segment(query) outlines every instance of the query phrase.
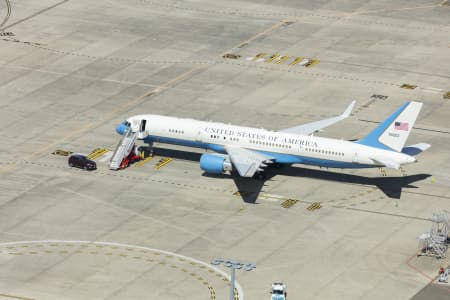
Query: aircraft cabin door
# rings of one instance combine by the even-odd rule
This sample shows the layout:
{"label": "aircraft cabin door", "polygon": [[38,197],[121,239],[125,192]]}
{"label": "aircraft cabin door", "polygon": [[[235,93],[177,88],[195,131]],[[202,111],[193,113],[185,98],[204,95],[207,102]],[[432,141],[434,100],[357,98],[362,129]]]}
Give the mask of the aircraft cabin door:
{"label": "aircraft cabin door", "polygon": [[358,155],[357,152],[355,152],[352,158],[352,163],[357,164],[359,163]]}
{"label": "aircraft cabin door", "polygon": [[147,121],[146,119],[142,119],[139,126],[139,135],[138,133],[139,138],[145,138],[146,132],[145,134],[146,126],[146,121]]}

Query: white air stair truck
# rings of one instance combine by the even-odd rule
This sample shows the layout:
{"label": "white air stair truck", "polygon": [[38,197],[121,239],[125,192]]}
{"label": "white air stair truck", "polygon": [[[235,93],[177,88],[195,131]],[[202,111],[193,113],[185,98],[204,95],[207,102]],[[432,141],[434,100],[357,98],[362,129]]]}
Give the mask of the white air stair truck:
{"label": "white air stair truck", "polygon": [[122,138],[118,144],[111,158],[109,168],[112,170],[117,170],[122,168],[128,166],[129,162],[128,156],[133,153],[132,152],[135,147],[135,142],[137,138],[137,133],[132,132],[130,129],[127,129]]}

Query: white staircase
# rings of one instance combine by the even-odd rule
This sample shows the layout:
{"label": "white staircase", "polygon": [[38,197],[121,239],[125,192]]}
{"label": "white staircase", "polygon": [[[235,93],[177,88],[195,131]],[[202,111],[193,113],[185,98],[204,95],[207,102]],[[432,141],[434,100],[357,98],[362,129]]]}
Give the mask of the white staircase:
{"label": "white staircase", "polygon": [[130,128],[129,128],[127,129],[126,129],[111,158],[110,162],[109,167],[112,170],[118,170],[120,167],[122,161],[125,157],[129,155],[132,150],[134,145],[137,138],[137,133],[132,132]]}

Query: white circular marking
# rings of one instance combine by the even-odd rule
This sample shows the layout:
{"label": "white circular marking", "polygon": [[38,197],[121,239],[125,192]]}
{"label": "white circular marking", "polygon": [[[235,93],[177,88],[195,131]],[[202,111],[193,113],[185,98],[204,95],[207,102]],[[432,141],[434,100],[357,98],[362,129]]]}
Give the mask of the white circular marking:
{"label": "white circular marking", "polygon": [[[210,269],[220,274],[226,278],[230,281],[231,280],[230,275],[218,268],[208,263],[189,257],[179,254],[163,250],[157,249],[141,246],[134,245],[109,242],[83,241],[65,240],[38,240],[34,241],[24,241],[10,242],[0,243],[0,247],[3,246],[8,246],[26,244],[51,243],[60,243],[83,244],[89,244],[98,245],[113,246],[133,248],[142,250],[146,250],[172,256],[191,261]],[[238,299],[243,300],[244,298],[244,294],[242,288],[236,280],[235,284],[235,288],[237,289],[239,295]]]}

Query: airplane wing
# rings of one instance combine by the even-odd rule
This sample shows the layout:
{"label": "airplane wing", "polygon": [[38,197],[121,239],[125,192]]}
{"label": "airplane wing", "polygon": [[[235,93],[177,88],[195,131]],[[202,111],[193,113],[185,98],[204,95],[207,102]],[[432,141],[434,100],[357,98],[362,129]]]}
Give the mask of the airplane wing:
{"label": "airplane wing", "polygon": [[230,146],[224,146],[234,166],[238,172],[242,177],[251,177],[258,171],[262,171],[261,167],[268,166],[264,163],[270,161],[275,158],[254,151],[238,147]]}
{"label": "airplane wing", "polygon": [[400,167],[400,164],[394,161],[388,160],[385,158],[371,158],[372,160],[378,164],[385,166],[389,168],[397,169],[397,171]]}
{"label": "airplane wing", "polygon": [[326,119],[318,121],[297,126],[280,130],[279,132],[299,134],[305,135],[309,135],[322,129],[340,121],[348,117],[352,110],[356,101],[352,101],[352,102],[347,108],[341,115]]}

